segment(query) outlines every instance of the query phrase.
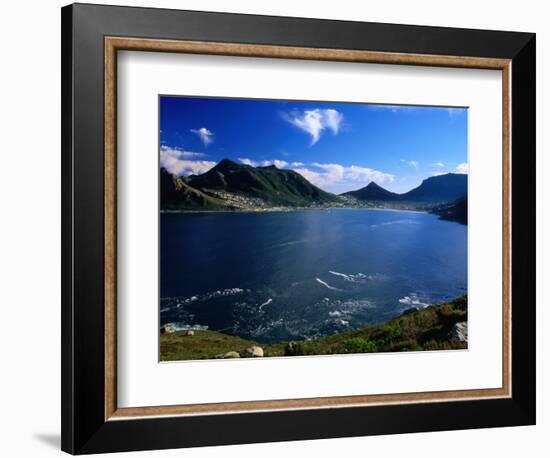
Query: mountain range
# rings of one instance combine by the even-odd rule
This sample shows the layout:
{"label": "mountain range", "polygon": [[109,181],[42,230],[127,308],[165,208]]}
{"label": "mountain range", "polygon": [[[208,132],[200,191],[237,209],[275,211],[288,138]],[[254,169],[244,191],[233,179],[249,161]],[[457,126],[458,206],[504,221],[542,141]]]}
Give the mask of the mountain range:
{"label": "mountain range", "polygon": [[[186,177],[175,175],[162,168],[160,172],[161,210],[165,211],[176,210],[196,211],[201,210],[217,211],[224,210],[264,210],[303,207],[323,208],[334,207],[366,207],[432,210],[438,209],[441,218],[456,220],[454,214],[462,220],[467,203],[467,175],[449,173],[427,178],[417,187],[403,194],[394,193],[373,182],[360,189],[337,195],[324,191],[311,183],[301,175],[293,170],[281,169],[274,166],[257,167],[237,163],[228,159],[224,159],[206,173]],[[459,205],[455,210],[452,205]]]}
{"label": "mountain range", "polygon": [[366,201],[389,202],[408,202],[432,204],[452,202],[466,195],[467,193],[467,175],[448,173],[427,178],[417,187],[403,194],[399,194],[391,192],[372,182],[363,188],[345,193],[342,195],[353,197],[359,200]]}

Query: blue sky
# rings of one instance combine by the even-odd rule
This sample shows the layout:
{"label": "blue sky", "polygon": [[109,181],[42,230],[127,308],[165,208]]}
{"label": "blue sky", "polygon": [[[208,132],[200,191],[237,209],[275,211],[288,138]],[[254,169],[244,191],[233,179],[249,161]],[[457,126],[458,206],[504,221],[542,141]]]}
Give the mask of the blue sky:
{"label": "blue sky", "polygon": [[321,188],[331,192],[340,193],[360,188],[373,181],[394,192],[405,192],[419,185],[423,179],[438,174],[450,172],[467,173],[467,108],[457,108],[383,105],[349,103],[173,97],[160,96],[160,164],[173,173],[184,175],[204,173],[224,158],[256,166],[273,164],[280,168],[293,169]]}

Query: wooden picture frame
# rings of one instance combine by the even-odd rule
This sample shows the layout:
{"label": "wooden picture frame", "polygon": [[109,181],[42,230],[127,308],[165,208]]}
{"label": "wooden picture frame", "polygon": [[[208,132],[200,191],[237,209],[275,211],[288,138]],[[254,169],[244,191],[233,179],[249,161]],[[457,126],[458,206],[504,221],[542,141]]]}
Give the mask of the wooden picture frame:
{"label": "wooden picture frame", "polygon": [[[73,454],[321,438],[535,424],[535,34],[210,13],[75,4],[62,9],[62,196],[62,449]],[[503,246],[503,272],[502,387],[491,389],[221,403],[125,408],[117,407],[116,300],[117,182],[116,149],[116,66],[118,50],[393,64],[492,69],[502,70]]]}

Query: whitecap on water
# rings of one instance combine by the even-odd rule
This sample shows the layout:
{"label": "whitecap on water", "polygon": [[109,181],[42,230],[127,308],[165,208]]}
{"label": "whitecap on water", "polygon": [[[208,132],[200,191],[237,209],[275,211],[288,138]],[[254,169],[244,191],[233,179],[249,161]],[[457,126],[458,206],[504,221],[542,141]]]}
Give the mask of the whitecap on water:
{"label": "whitecap on water", "polygon": [[379,274],[372,274],[372,275],[359,272],[359,273],[352,274],[352,273],[348,274],[330,270],[327,272],[334,276],[339,277],[348,282],[355,283],[362,283],[373,280],[381,279],[383,276]]}
{"label": "whitecap on water", "polygon": [[264,307],[270,304],[273,300],[274,299],[270,298],[268,299],[263,303],[259,306],[259,310],[262,311],[263,307]]}
{"label": "whitecap on water", "polygon": [[332,286],[325,282],[319,278],[316,278],[316,281],[327,288],[331,290],[340,291],[339,289]]}
{"label": "whitecap on water", "polygon": [[418,221],[413,219],[403,219],[401,220],[397,220],[384,222],[370,225],[369,227],[372,228],[376,228],[380,226],[385,226],[397,224],[406,224],[417,225],[422,223]]}

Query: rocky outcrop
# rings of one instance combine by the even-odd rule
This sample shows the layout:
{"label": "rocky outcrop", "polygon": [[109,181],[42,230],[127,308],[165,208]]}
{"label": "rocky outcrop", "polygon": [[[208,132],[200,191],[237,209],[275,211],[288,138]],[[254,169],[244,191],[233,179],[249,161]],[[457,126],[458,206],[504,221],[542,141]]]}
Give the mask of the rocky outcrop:
{"label": "rocky outcrop", "polygon": [[467,343],[468,339],[468,326],[466,321],[462,322],[459,322],[453,325],[451,332],[451,335],[453,339],[458,341]]}

